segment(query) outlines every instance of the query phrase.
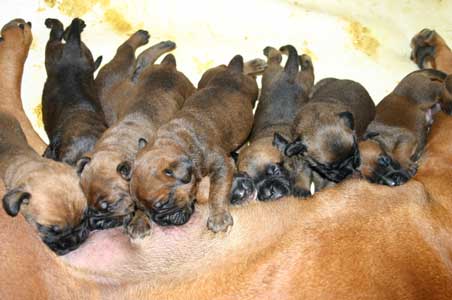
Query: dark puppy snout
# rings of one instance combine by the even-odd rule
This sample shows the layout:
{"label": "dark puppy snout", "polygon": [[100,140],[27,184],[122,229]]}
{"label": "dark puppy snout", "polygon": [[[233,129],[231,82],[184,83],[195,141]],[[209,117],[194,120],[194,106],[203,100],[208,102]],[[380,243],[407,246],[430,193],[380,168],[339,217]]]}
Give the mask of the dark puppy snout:
{"label": "dark puppy snout", "polygon": [[161,226],[169,226],[174,225],[179,226],[184,224],[188,222],[190,218],[194,211],[194,202],[183,207],[178,207],[174,204],[170,204],[170,202],[168,202],[156,209],[155,206],[151,215],[151,219],[156,223]]}
{"label": "dark puppy snout", "polygon": [[43,238],[44,243],[52,250],[58,255],[63,255],[78,248],[89,236],[89,231],[88,224],[85,220],[78,228],[68,229],[58,234],[56,234],[47,229],[48,230],[41,230],[41,232],[45,231]]}
{"label": "dark puppy snout", "polygon": [[242,203],[248,199],[254,194],[255,190],[255,186],[253,181],[251,177],[250,177],[246,174],[239,174],[234,177],[231,193],[230,200],[231,204],[238,204]]}

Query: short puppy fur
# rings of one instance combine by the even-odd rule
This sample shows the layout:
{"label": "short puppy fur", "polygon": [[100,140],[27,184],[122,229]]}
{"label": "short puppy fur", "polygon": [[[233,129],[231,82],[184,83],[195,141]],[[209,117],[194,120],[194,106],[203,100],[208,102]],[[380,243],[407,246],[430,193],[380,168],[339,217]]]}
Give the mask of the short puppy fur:
{"label": "short puppy fur", "polygon": [[369,125],[364,140],[360,142],[359,146],[362,158],[362,164],[360,168],[361,174],[371,182],[392,186],[402,185],[417,173],[417,161],[422,153],[425,146],[428,132],[433,122],[433,116],[440,108],[446,74],[436,70],[426,69],[410,73],[398,84],[394,90],[377,105],[375,120]]}
{"label": "short puppy fur", "polygon": [[70,166],[41,157],[27,144],[26,138],[17,120],[8,113],[0,112],[0,177],[6,186],[6,193],[2,199],[3,207],[9,216],[14,217],[21,213],[32,226],[36,228],[41,238],[52,250],[61,255],[77,248],[88,236],[88,230],[85,215],[87,205],[86,200],[80,187],[77,174]]}
{"label": "short puppy fur", "polygon": [[[221,66],[207,72],[200,81],[207,83],[188,99],[182,108],[170,122],[159,128],[155,142],[147,146],[139,152],[135,161],[130,185],[132,197],[137,200],[137,205],[159,225],[182,225],[188,221],[194,210],[195,196],[201,177],[210,176],[209,205],[210,210],[207,227],[214,232],[224,231],[234,223],[228,207],[234,169],[234,164],[229,154],[243,144],[251,130],[253,121],[253,106],[259,93],[255,79],[243,73],[244,64],[242,56],[235,56],[226,67]],[[138,236],[147,235],[151,226],[141,226],[143,215],[140,219],[132,221],[130,226],[145,229]]]}
{"label": "short puppy fur", "polygon": [[[127,81],[130,94],[129,99],[111,98],[112,103],[108,103],[104,98],[104,106],[110,105],[113,118],[116,122],[102,135],[94,149],[83,156],[77,164],[77,169],[81,177],[81,185],[88,200],[90,227],[96,229],[104,229],[127,224],[130,220],[134,211],[134,205],[129,192],[129,182],[132,175],[132,165],[139,148],[139,140],[142,145],[153,142],[158,128],[169,120],[182,106],[186,98],[194,92],[195,88],[191,83],[181,72],[177,71],[175,57],[171,54],[167,55],[159,65],[153,64],[159,56],[174,47],[162,47],[162,43],[153,46],[141,54],[136,62],[134,56],[130,55],[130,51],[147,42],[148,34],[141,30],[135,33],[122,45],[118,49],[116,55],[110,63],[105,66],[108,72],[102,69],[101,74],[105,95],[116,89],[117,85],[124,86],[122,82]],[[116,81],[116,85],[112,84],[119,74],[123,74],[123,80]],[[133,76],[137,76],[139,71],[140,77],[134,81]]]}
{"label": "short puppy fur", "polygon": [[56,19],[46,19],[45,25],[51,29],[49,40],[46,47],[45,63],[47,75],[42,98],[42,105],[44,126],[49,138],[49,145],[45,151],[44,156],[58,161],[62,161],[73,166],[84,153],[92,150],[99,137],[106,129],[106,125],[95,87],[93,73],[100,64],[101,56],[94,62],[91,52],[81,40],[81,33],[86,25],[81,19],[75,18],[65,31],[62,23]]}
{"label": "short puppy fur", "polygon": [[267,56],[267,66],[262,76],[262,85],[261,94],[256,111],[252,132],[249,139],[249,144],[240,149],[237,163],[238,173],[235,177],[231,198],[231,204],[242,203],[256,194],[258,200],[264,201],[276,199],[293,193],[300,197],[309,195],[309,189],[293,189],[293,179],[283,164],[283,156],[279,150],[273,146],[273,138],[276,131],[288,139],[290,135],[290,129],[300,106],[308,101],[308,96],[312,86],[314,78],[313,67],[309,57],[303,55],[303,64],[299,72],[299,66],[300,58],[295,48],[289,44],[280,49],[288,52],[288,59],[285,66],[281,66],[282,56],[280,51],[271,47],[266,47],[263,54]]}
{"label": "short puppy fur", "polygon": [[354,173],[359,166],[360,160],[358,145],[358,140],[364,133],[368,125],[373,119],[375,115],[375,105],[365,88],[360,84],[354,81],[331,78],[327,78],[318,82],[313,89],[311,99],[301,107],[296,117],[291,130],[292,142],[287,142],[275,136],[275,142],[284,152],[287,157],[292,157],[296,155],[300,164],[307,163],[313,171],[312,176],[316,191],[339,182]]}

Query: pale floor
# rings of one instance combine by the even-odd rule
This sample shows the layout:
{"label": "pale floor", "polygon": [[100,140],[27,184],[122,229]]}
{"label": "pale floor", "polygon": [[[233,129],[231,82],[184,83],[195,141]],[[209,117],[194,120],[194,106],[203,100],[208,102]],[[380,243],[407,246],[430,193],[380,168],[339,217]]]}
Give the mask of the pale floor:
{"label": "pale floor", "polygon": [[349,78],[360,82],[367,88],[375,102],[379,102],[405,74],[417,68],[409,59],[409,43],[412,36],[424,27],[435,29],[448,41],[452,41],[452,28],[450,19],[452,8],[452,1],[433,0],[429,1],[415,0],[394,1],[384,0],[355,1],[351,0],[247,0],[209,1],[143,0],[127,1],[105,0],[82,0],[78,1],[64,0],[2,0],[2,25],[13,18],[20,17],[33,23],[34,41],[26,64],[22,90],[22,95],[26,112],[41,135],[45,136],[40,118],[40,106],[42,90],[46,76],[44,66],[44,50],[49,31],[44,25],[45,17],[60,18],[66,26],[74,16],[82,17],[87,25],[82,39],[90,48],[94,57],[102,55],[104,64],[111,59],[120,43],[131,33],[138,29],[147,29],[151,35],[150,44],[165,40],[174,40],[177,45],[175,53],[179,70],[183,72],[196,84],[204,70],[217,64],[226,63],[236,54],[242,54],[245,59],[263,58],[262,49],[268,45],[276,47],[291,43],[301,52],[312,56],[315,68],[316,80],[326,77]]}

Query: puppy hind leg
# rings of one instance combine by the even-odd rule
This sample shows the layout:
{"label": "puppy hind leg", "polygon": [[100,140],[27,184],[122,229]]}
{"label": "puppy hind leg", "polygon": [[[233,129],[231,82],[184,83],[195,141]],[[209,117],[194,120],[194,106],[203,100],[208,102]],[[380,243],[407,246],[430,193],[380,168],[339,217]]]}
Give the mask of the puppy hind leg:
{"label": "puppy hind leg", "polygon": [[48,18],[45,20],[45,24],[47,28],[51,29],[49,38],[49,42],[56,41],[61,41],[63,37],[64,32],[64,28],[62,23],[57,19]]}
{"label": "puppy hind leg", "polygon": [[175,49],[177,45],[171,41],[163,41],[154,45],[153,45],[141,53],[136,60],[132,77],[132,81],[135,82],[146,67],[154,64],[157,59],[164,54]]}

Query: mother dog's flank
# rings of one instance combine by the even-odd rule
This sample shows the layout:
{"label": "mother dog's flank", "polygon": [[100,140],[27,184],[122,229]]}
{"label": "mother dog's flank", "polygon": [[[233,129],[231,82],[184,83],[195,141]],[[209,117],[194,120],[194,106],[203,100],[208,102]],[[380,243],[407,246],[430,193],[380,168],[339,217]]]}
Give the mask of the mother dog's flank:
{"label": "mother dog's flank", "polygon": [[279,146],[289,158],[298,154],[298,159],[304,160],[314,172],[313,179],[317,191],[325,187],[341,181],[356,171],[360,163],[358,140],[364,133],[368,125],[373,119],[375,115],[375,105],[365,88],[356,81],[331,78],[327,78],[318,82],[313,89],[311,98],[307,104],[301,106],[293,124],[291,132],[293,142],[279,141]]}
{"label": "mother dog's flank", "polygon": [[24,134],[17,120],[8,113],[0,112],[0,176],[6,187],[6,193],[3,197],[3,207],[9,215],[15,217],[20,212],[31,225],[37,229],[42,240],[54,251],[58,254],[63,254],[78,247],[88,236],[87,225],[85,221],[86,200],[81,190],[76,173],[70,166],[41,157],[28,145]]}
{"label": "mother dog's flank", "polygon": [[427,140],[427,134],[433,122],[433,116],[439,109],[440,104],[446,103],[442,101],[446,74],[437,70],[425,69],[410,73],[397,85],[393,92],[384,98],[377,106],[375,119],[369,126],[364,140],[359,145],[362,157],[361,174],[373,182],[392,186],[403,184],[417,172],[417,161],[422,153]]}
{"label": "mother dog's flank", "polygon": [[[308,56],[303,56],[303,64],[299,72],[299,63],[300,59],[296,50],[293,46],[289,45],[280,49],[288,52],[288,58],[284,69],[281,65],[282,55],[277,49],[270,47],[264,48],[264,53],[267,57],[267,66],[262,76],[262,89],[255,115],[253,127],[249,140],[250,144],[243,146],[238,155],[237,168],[239,173],[235,175],[231,199],[231,203],[240,203],[257,193],[257,199],[262,200],[276,199],[293,193],[293,187],[291,175],[283,164],[283,157],[278,149],[273,146],[273,133],[278,132],[288,138],[290,137],[290,129],[300,106],[308,101],[309,92],[313,84],[314,78],[312,63]],[[304,188],[295,190],[298,196],[306,196],[309,192],[309,184]]]}
{"label": "mother dog's flank", "polygon": [[0,45],[0,66],[2,71],[0,73],[0,111],[9,112],[17,118],[23,129],[27,140],[31,147],[39,153],[43,153],[45,149],[46,145],[33,128],[23,109],[21,95],[21,87],[24,64],[28,54],[32,41],[31,22],[26,22],[22,19],[15,19],[4,25],[1,30]]}
{"label": "mother dog's flank", "polygon": [[[198,184],[202,177],[210,176],[209,206],[210,212],[207,224],[208,228],[214,232],[225,231],[233,222],[228,205],[235,166],[229,154],[243,144],[251,130],[253,119],[253,106],[258,94],[258,88],[255,79],[243,73],[243,57],[235,56],[227,66],[216,67],[214,72],[206,72],[209,78],[204,77],[199,81],[207,84],[186,100],[184,106],[170,122],[159,128],[155,142],[147,146],[138,153],[133,170],[131,182],[131,193],[140,208],[152,216],[153,221],[161,225],[181,225],[188,221],[194,210],[194,202]],[[149,223],[147,227],[140,226],[143,230],[135,235],[146,235],[150,228]],[[136,228],[141,222],[132,222],[131,227]]]}
{"label": "mother dog's flank", "polygon": [[[131,36],[124,44],[120,46],[113,60],[102,69],[96,81],[103,95],[103,107],[107,108],[109,120],[115,122],[101,137],[93,150],[85,154],[77,164],[77,169],[81,176],[81,185],[88,199],[90,220],[90,228],[103,229],[121,225],[129,221],[135,208],[129,193],[129,181],[131,176],[133,162],[139,149],[139,143],[153,143],[158,128],[171,119],[176,112],[181,108],[186,98],[194,92],[195,88],[185,76],[177,70],[175,58],[172,54],[167,55],[160,64],[153,64],[160,55],[174,48],[174,42],[162,42],[151,47],[145,51],[135,60],[134,51],[137,47],[146,43],[149,37],[147,32],[140,30]],[[104,97],[110,94],[112,90],[116,90],[118,86],[127,89],[128,97]]]}
{"label": "mother dog's flank", "polygon": [[[106,128],[104,117],[96,91],[93,74],[101,62],[101,56],[94,62],[91,52],[81,40],[81,34],[86,24],[80,19],[75,18],[65,31],[62,23],[56,19],[46,19],[45,25],[51,29],[49,39],[46,48],[45,63],[48,76],[44,86],[42,101],[44,127],[49,137],[49,144],[43,156],[56,160],[75,165],[79,158],[85,153],[92,150],[96,142]],[[66,42],[62,42],[63,38]]]}

